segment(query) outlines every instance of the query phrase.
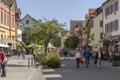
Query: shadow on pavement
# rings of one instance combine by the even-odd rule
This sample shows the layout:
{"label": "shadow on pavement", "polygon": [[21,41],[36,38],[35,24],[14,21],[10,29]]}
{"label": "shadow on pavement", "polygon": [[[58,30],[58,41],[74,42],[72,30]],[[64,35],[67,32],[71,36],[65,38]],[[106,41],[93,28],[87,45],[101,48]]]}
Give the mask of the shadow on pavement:
{"label": "shadow on pavement", "polygon": [[22,65],[18,64],[8,64],[7,67],[27,67],[29,65],[24,65],[20,64]]}

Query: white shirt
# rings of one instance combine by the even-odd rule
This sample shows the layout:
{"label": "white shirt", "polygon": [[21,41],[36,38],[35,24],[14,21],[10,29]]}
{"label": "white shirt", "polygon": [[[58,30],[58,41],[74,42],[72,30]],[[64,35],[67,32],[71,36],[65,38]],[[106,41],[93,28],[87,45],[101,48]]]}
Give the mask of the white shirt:
{"label": "white shirt", "polygon": [[75,55],[76,58],[80,58],[81,56],[80,52],[76,52]]}
{"label": "white shirt", "polygon": [[98,58],[101,58],[101,51],[98,51]]}

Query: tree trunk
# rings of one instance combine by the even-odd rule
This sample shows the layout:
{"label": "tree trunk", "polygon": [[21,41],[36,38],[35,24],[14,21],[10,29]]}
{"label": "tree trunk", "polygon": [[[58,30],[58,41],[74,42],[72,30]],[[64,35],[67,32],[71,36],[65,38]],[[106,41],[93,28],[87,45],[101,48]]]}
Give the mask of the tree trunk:
{"label": "tree trunk", "polygon": [[48,43],[45,43],[45,57],[47,54],[47,47]]}

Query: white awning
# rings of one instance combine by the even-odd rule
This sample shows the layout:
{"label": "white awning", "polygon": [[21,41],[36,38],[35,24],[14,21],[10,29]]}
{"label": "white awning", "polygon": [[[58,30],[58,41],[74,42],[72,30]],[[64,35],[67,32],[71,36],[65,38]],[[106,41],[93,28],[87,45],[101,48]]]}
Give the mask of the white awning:
{"label": "white awning", "polygon": [[0,42],[5,43],[12,43],[12,41],[8,39],[0,39]]}
{"label": "white awning", "polygon": [[0,47],[10,47],[8,45],[0,44]]}
{"label": "white awning", "polygon": [[120,42],[116,43],[116,44],[120,45]]}
{"label": "white awning", "polygon": [[18,43],[15,41],[13,41],[9,39],[0,39],[0,42],[3,43]]}
{"label": "white awning", "polygon": [[48,48],[56,48],[54,46],[49,43],[48,44]]}

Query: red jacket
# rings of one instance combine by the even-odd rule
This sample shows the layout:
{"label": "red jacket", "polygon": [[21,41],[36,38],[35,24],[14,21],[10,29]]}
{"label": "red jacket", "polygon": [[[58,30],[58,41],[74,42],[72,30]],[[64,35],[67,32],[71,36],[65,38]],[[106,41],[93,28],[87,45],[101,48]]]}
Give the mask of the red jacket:
{"label": "red jacket", "polygon": [[5,58],[5,54],[4,53],[0,53],[0,63],[2,60],[3,62]]}

